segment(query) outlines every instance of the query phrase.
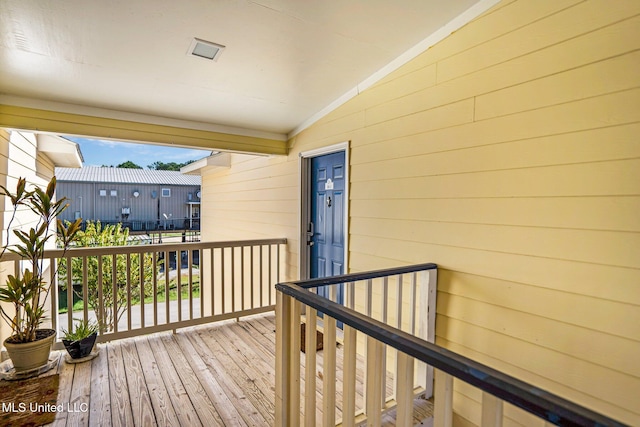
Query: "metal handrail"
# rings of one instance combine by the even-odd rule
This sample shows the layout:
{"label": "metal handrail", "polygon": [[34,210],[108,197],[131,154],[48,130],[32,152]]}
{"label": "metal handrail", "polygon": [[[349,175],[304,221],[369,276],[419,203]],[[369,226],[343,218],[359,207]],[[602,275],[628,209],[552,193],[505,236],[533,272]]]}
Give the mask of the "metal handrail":
{"label": "metal handrail", "polygon": [[311,288],[370,279],[438,268],[435,264],[422,264],[415,266],[396,268],[317,279],[276,284],[277,290],[303,303],[392,347],[470,384],[543,419],[553,424],[567,426],[626,426],[624,424],[546,391],[478,362],[412,335],[348,308],[310,291]]}

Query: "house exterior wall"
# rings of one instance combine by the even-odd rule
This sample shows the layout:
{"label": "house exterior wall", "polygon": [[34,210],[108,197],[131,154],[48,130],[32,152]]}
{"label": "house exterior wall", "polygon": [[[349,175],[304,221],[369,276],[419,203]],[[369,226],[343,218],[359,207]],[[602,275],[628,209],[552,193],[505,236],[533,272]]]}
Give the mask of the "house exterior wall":
{"label": "house exterior wall", "polygon": [[[122,221],[122,208],[130,208],[130,213],[125,222],[151,222],[155,225],[158,220],[162,223],[165,214],[175,220],[187,218],[189,213],[189,193],[193,202],[199,201],[196,195],[200,190],[199,186],[115,183],[96,183],[60,181],[58,187],[58,194],[68,198],[69,208],[61,215],[59,219],[73,221],[77,212],[84,220],[117,221]],[[170,197],[162,197],[162,188],[170,189]],[[100,196],[100,190],[106,190],[106,196]],[[138,197],[133,197],[134,190],[139,193]],[[111,190],[116,191],[116,196],[111,196]],[[155,191],[155,199],[151,193]]]}
{"label": "house exterior wall", "polygon": [[[435,342],[627,423],[640,425],[640,366],[637,362],[640,351],[640,132],[640,1],[505,0],[290,140],[291,151],[287,158],[234,156],[230,170],[203,174],[205,238],[288,237],[290,278],[298,275],[299,152],[350,140],[349,272],[432,261],[440,265]],[[478,425],[480,420],[480,392],[455,381],[454,405],[456,425]],[[505,411],[509,424],[542,425],[507,406]]]}
{"label": "house exterior wall", "polygon": [[[37,152],[37,142],[34,134],[26,132],[11,131],[0,129],[0,170],[1,184],[11,191],[15,191],[18,179],[24,176],[27,180],[27,187],[30,188],[35,185],[45,188],[54,174],[54,164],[44,155]],[[11,243],[16,240],[12,232],[7,236],[6,228],[9,224],[12,214],[12,202],[5,197],[0,197],[0,205],[2,212],[0,219],[1,224],[0,235],[3,245],[7,242],[7,237]],[[16,216],[11,224],[11,229],[27,229],[35,225],[37,218],[29,211],[24,209],[17,212]],[[3,320],[0,324],[0,344],[11,334],[11,330]],[[1,265],[0,270],[0,283],[4,284],[8,275],[13,273],[7,265]],[[50,241],[48,246],[55,247],[55,241]]]}

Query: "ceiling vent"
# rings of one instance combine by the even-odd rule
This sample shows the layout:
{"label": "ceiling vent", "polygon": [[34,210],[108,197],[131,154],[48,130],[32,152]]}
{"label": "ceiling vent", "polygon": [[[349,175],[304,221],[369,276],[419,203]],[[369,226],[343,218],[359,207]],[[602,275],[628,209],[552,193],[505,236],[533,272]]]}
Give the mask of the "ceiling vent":
{"label": "ceiling vent", "polygon": [[216,61],[226,46],[221,45],[211,42],[195,38],[194,38],[189,49],[188,54],[204,59]]}

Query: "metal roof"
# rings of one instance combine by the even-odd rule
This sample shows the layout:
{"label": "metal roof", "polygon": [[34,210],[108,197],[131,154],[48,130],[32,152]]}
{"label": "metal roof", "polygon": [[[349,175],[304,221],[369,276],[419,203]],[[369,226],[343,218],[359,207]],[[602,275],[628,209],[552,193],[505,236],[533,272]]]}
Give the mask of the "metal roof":
{"label": "metal roof", "polygon": [[149,184],[180,185],[190,186],[201,185],[201,177],[198,175],[185,175],[178,171],[168,171],[143,169],[100,167],[65,168],[59,167],[55,169],[56,177],[59,182],[87,182]]}

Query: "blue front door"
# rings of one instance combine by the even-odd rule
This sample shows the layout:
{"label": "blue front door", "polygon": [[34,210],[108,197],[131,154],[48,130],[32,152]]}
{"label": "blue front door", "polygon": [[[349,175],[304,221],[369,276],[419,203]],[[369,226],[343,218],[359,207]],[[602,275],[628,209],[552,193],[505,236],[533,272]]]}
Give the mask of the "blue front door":
{"label": "blue front door", "polygon": [[[310,262],[310,278],[316,278],[344,274],[345,270],[344,262],[345,244],[345,182],[345,153],[343,151],[311,158],[311,226],[313,233],[311,239]],[[342,287],[340,286],[337,297],[339,303],[343,303],[343,296]],[[327,297],[327,289],[319,288],[318,293]]]}

